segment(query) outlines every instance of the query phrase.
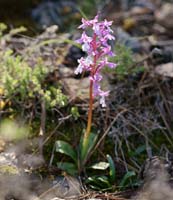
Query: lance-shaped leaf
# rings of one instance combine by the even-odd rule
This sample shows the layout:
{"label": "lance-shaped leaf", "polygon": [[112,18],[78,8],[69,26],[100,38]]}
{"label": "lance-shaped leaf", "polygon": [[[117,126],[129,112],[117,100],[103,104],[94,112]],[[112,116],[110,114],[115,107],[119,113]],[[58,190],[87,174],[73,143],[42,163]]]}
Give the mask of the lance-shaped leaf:
{"label": "lance-shaped leaf", "polygon": [[107,159],[109,163],[109,174],[111,183],[114,183],[115,182],[116,174],[115,169],[115,165],[113,160],[111,156],[109,155],[107,155]]}
{"label": "lance-shaped leaf", "polygon": [[64,141],[59,140],[57,141],[56,142],[56,152],[57,152],[67,155],[72,158],[75,162],[76,164],[77,162],[77,156],[76,152],[70,144]]}
{"label": "lance-shaped leaf", "polygon": [[57,165],[58,168],[66,172],[70,175],[74,176],[78,174],[77,166],[75,164],[67,162],[58,162]]}
{"label": "lance-shaped leaf", "polygon": [[83,137],[81,138],[80,145],[80,152],[81,150],[80,155],[81,163],[82,165],[86,163],[88,156],[91,151],[94,147],[96,143],[98,137],[99,136],[93,133],[91,133],[88,138],[85,144],[83,142]]}
{"label": "lance-shaped leaf", "polygon": [[129,179],[135,176],[137,174],[133,171],[128,171],[124,176],[119,185],[120,187],[124,187]]}

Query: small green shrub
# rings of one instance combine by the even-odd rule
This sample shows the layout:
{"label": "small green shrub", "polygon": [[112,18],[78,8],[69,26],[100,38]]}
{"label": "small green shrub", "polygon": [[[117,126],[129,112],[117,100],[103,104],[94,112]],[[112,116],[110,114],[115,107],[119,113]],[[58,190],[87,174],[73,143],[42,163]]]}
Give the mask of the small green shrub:
{"label": "small green shrub", "polygon": [[[60,83],[56,80],[52,85],[46,80],[55,68],[51,66],[46,64],[45,53],[44,51],[47,51],[43,47],[44,45],[48,48],[49,43],[48,42],[51,38],[56,36],[52,31],[52,35],[48,34],[50,30],[46,30],[42,35],[42,40],[39,39],[40,36],[32,39],[17,37],[15,35],[27,30],[23,27],[16,28],[8,31],[8,27],[4,24],[0,23],[0,82],[0,92],[1,101],[3,97],[4,105],[0,107],[3,108],[7,101],[13,103],[13,108],[22,105],[23,108],[28,105],[32,105],[36,106],[44,101],[47,109],[48,109],[57,105],[60,106],[65,106],[67,102],[67,98],[62,92]],[[19,47],[13,43],[13,38],[15,42],[17,40],[22,47]],[[52,49],[51,44],[48,50]],[[57,40],[53,42],[57,43]],[[30,52],[29,50],[33,50]]]}
{"label": "small green shrub", "polygon": [[127,76],[130,75],[134,75],[140,72],[144,71],[144,67],[142,66],[138,66],[135,62],[133,58],[134,57],[132,52],[130,48],[126,47],[126,46],[119,43],[118,42],[115,46],[115,48],[116,56],[110,60],[118,64],[116,68],[112,70],[113,69],[105,69],[112,73],[115,73],[116,75],[119,79],[123,79]]}
{"label": "small green shrub", "polygon": [[24,102],[28,100],[28,99],[32,100],[36,99],[41,100],[45,100],[46,106],[48,107],[52,107],[58,105],[63,106],[65,105],[67,100],[66,96],[62,93],[60,86],[56,85],[57,86],[47,86],[44,82],[45,78],[49,72],[49,71],[48,67],[46,67],[41,59],[38,59],[38,62],[32,67],[21,57],[23,56],[14,56],[12,51],[8,49],[8,51],[0,53],[1,60],[0,61],[1,75],[0,80],[1,86],[3,89],[5,97],[15,102],[16,101]]}

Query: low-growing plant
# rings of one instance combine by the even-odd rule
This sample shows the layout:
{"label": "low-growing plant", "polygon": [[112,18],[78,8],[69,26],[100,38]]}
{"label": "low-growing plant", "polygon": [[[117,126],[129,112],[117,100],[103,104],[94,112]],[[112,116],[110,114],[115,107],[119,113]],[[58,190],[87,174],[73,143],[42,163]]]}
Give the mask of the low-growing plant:
{"label": "low-growing plant", "polygon": [[36,99],[40,101],[44,100],[47,107],[52,107],[57,105],[64,106],[66,103],[67,99],[65,95],[61,92],[61,88],[59,85],[53,86],[51,86],[44,84],[45,78],[50,71],[49,71],[48,67],[46,67],[41,59],[38,59],[38,61],[35,66],[31,67],[22,57],[23,56],[14,56],[12,50],[9,50],[4,52],[0,52],[1,62],[0,60],[1,73],[0,82],[2,90],[3,88],[3,93],[5,97],[9,100],[13,102],[26,102],[31,101]]}
{"label": "low-growing plant", "polygon": [[137,186],[141,185],[140,184],[137,178],[137,174],[133,171],[128,171],[128,173],[127,171],[121,180],[118,186],[120,186],[118,187],[122,190],[125,188],[133,187]]}
{"label": "low-growing plant", "polygon": [[116,75],[117,78],[122,79],[123,79],[129,75],[134,75],[140,72],[142,72],[144,71],[144,67],[136,63],[135,62],[133,58],[133,53],[131,49],[123,44],[120,44],[118,41],[115,45],[116,56],[110,59],[112,61],[118,64],[116,68],[112,70],[113,69],[106,68],[105,70]]}
{"label": "low-growing plant", "polygon": [[95,190],[103,191],[107,191],[109,190],[111,191],[115,189],[116,171],[115,165],[113,160],[111,156],[109,155],[106,156],[108,162],[99,162],[91,166],[90,168],[94,170],[97,170],[97,172],[102,171],[104,171],[104,174],[98,174],[89,176],[86,180],[86,184],[89,184],[89,188],[90,187]]}
{"label": "low-growing plant", "polygon": [[[62,91],[62,85],[59,80],[52,82],[48,79],[54,72],[55,68],[55,64],[52,60],[48,63],[48,57],[45,56],[45,52],[52,50],[51,44],[56,42],[56,48],[61,48],[59,44],[65,41],[58,41],[56,35],[53,31],[56,31],[52,28],[52,36],[50,33],[50,29],[42,33],[43,38],[39,36],[34,39],[30,39],[23,37],[16,37],[16,35],[26,29],[22,27],[8,31],[6,25],[0,23],[0,75],[1,73],[0,82],[0,110],[3,117],[22,119],[22,121],[26,122],[33,125],[32,128],[34,127],[33,134],[38,133],[38,127],[39,129],[39,137],[41,142],[39,144],[39,150],[42,154],[43,146],[43,138],[44,138],[47,126],[47,122],[46,118],[50,111],[53,113],[53,107],[64,107],[67,103],[67,97]],[[14,44],[14,41],[20,44],[19,46]],[[52,42],[51,37],[56,38]],[[28,137],[32,137],[31,132]],[[35,128],[33,124],[38,125]],[[52,119],[50,115],[50,122]]]}
{"label": "low-growing plant", "polygon": [[[50,85],[46,83],[45,79],[51,71],[50,67],[45,65],[45,62],[40,55],[36,60],[33,53],[28,55],[29,59],[33,59],[33,65],[29,64],[27,57],[27,55],[20,53],[20,55],[13,51],[10,47],[10,45],[5,45],[9,42],[10,43],[12,36],[27,30],[23,27],[17,28],[7,31],[7,27],[4,23],[0,23],[0,37],[1,41],[0,60],[0,71],[1,75],[0,80],[1,90],[3,90],[3,94],[7,100],[8,99],[13,102],[19,102],[24,103],[25,101],[38,99],[36,100],[40,101],[44,100],[46,104],[47,108],[56,106],[57,105],[63,106],[66,104],[67,100],[66,96],[62,93],[60,84]],[[40,41],[41,45],[44,42]],[[25,42],[29,45],[28,41]],[[47,43],[44,41],[46,46]],[[38,47],[40,45],[38,42]],[[40,49],[38,48],[37,52]]]}

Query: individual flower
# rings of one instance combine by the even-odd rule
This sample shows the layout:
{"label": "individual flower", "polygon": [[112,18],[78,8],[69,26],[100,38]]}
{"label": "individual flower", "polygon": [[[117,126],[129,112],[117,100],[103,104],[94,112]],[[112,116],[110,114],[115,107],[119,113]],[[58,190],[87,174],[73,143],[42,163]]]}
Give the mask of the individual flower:
{"label": "individual flower", "polygon": [[93,20],[87,20],[83,18],[82,19],[82,25],[79,26],[79,28],[85,29],[91,26],[92,26],[98,22],[98,16],[97,14]]}

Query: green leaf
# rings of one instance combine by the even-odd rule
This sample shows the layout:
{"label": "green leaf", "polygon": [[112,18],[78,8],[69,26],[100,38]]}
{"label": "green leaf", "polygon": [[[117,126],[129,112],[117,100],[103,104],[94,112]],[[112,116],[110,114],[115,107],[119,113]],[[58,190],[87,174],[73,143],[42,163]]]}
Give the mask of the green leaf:
{"label": "green leaf", "polygon": [[135,156],[139,155],[146,150],[146,145],[142,145],[138,147],[133,154],[133,156]]}
{"label": "green leaf", "polygon": [[77,156],[76,152],[70,144],[64,141],[58,140],[55,145],[56,145],[56,152],[57,152],[70,156],[75,162],[76,164],[77,162]]}
{"label": "green leaf", "polygon": [[83,135],[80,142],[80,150],[81,154],[80,155],[81,163],[82,165],[85,164],[86,160],[87,162],[87,158],[89,154],[95,145],[98,137],[99,136],[93,133],[92,132],[89,136],[88,140],[86,142],[84,147],[83,140]]}
{"label": "green leaf", "polygon": [[124,176],[119,185],[120,187],[124,187],[129,179],[135,176],[137,174],[133,171],[128,171]]}
{"label": "green leaf", "polygon": [[90,187],[97,189],[102,189],[111,188],[112,185],[109,183],[109,181],[108,177],[103,175],[101,176],[96,175],[94,176],[88,177],[88,180],[87,178],[86,183],[90,185]]}
{"label": "green leaf", "polygon": [[106,156],[109,163],[109,174],[111,183],[114,183],[116,178],[115,165],[113,160],[111,156],[109,155]]}
{"label": "green leaf", "polygon": [[110,184],[107,176],[100,176],[98,177],[98,181],[99,181],[103,184],[105,184],[105,186],[110,187],[111,185]]}
{"label": "green leaf", "polygon": [[77,175],[78,173],[77,166],[75,164],[67,162],[58,162],[57,165],[58,168],[64,171],[73,176]]}
{"label": "green leaf", "polygon": [[91,133],[89,138],[88,149],[89,152],[92,150],[95,145],[97,141],[98,135],[93,133]]}
{"label": "green leaf", "polygon": [[105,162],[100,162],[96,163],[91,166],[90,167],[90,168],[100,170],[105,170],[109,167],[109,163]]}

